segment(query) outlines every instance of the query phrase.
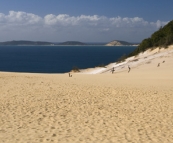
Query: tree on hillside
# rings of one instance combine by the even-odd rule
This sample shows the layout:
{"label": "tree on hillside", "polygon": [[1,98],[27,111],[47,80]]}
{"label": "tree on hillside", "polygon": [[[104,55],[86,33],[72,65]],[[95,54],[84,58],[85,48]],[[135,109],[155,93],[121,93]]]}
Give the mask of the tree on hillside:
{"label": "tree on hillside", "polygon": [[160,29],[152,34],[150,38],[144,39],[139,45],[129,56],[137,55],[138,53],[143,52],[148,49],[150,49],[154,47],[165,47],[165,48],[170,45],[173,44],[173,20],[171,21],[166,25],[164,27],[160,27]]}

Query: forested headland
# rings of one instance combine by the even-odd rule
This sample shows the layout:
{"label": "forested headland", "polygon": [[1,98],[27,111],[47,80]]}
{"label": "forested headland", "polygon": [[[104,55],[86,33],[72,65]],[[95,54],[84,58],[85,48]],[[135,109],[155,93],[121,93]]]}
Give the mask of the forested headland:
{"label": "forested headland", "polygon": [[129,57],[132,56],[136,55],[149,49],[152,49],[156,47],[163,47],[167,48],[169,45],[173,44],[173,20],[171,21],[166,25],[164,27],[160,27],[160,29],[152,34],[151,37],[148,38],[143,40],[139,45],[129,56]]}

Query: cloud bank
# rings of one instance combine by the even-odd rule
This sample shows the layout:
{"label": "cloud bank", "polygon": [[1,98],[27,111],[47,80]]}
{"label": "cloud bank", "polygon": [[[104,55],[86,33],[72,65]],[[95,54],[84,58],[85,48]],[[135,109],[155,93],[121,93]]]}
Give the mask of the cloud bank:
{"label": "cloud bank", "polygon": [[139,42],[143,39],[148,37],[155,31],[162,26],[163,26],[169,22],[161,21],[159,20],[155,22],[151,22],[147,21],[142,18],[138,17],[129,18],[128,16],[123,18],[119,16],[117,17],[113,17],[109,18],[104,16],[92,15],[88,15],[72,16],[65,14],[61,14],[57,15],[49,14],[42,17],[38,15],[30,13],[22,12],[10,11],[7,15],[0,12],[0,41],[15,40],[35,40],[35,41],[39,40],[44,41],[59,42],[71,40],[76,40],[86,42],[108,42],[115,39],[119,40],[123,40],[131,42]]}

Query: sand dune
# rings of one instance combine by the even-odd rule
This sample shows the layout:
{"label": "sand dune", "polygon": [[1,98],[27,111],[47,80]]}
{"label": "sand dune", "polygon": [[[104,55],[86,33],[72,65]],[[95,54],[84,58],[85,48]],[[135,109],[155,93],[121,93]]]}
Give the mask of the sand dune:
{"label": "sand dune", "polygon": [[[165,60],[163,60],[168,58],[168,61],[171,61],[169,60],[173,55],[173,44],[166,49],[162,48],[156,48],[152,50],[148,50],[135,56],[127,58],[125,61],[118,63],[112,63],[108,65],[105,67],[99,67],[87,69],[81,69],[80,74],[97,74],[106,73],[110,73],[113,67],[114,67],[116,73],[117,72],[127,71],[129,65],[132,68],[141,67],[139,66],[144,65],[149,64],[154,61],[154,62],[158,62],[157,65],[165,62]],[[147,65],[147,67],[153,67],[153,63],[152,66],[149,66]]]}
{"label": "sand dune", "polygon": [[[9,143],[34,143],[41,142],[70,143],[125,143],[129,142],[138,143],[169,143],[173,142],[173,55],[171,49],[165,51],[155,51],[159,53],[166,52],[168,53],[154,57],[155,52],[143,53],[140,57],[136,57],[127,60],[125,64],[118,67],[113,75],[109,70],[116,64],[107,67],[105,74],[75,74],[71,77],[68,77],[68,74],[39,74],[0,72],[0,142]],[[131,71],[128,73],[127,65],[131,65]],[[158,62],[161,65],[158,67]]]}

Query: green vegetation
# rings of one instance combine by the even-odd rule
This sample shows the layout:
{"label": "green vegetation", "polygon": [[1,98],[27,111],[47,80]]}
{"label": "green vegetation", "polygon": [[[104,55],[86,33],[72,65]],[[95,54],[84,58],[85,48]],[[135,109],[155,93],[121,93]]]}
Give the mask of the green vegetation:
{"label": "green vegetation", "polygon": [[72,69],[72,72],[80,72],[79,68],[76,66],[75,65]]}
{"label": "green vegetation", "polygon": [[116,61],[119,63],[125,61],[126,57],[127,58],[126,54],[124,54]]}
{"label": "green vegetation", "polygon": [[103,64],[99,64],[98,66],[95,67],[102,67],[106,68],[106,65],[102,63]]}
{"label": "green vegetation", "polygon": [[148,49],[150,49],[156,47],[165,47],[165,48],[170,45],[173,44],[173,20],[171,21],[166,25],[162,28],[162,27],[157,31],[152,34],[150,38],[144,39],[137,48],[137,49],[134,50],[129,56],[129,57],[132,56],[139,54],[138,53],[146,51]]}

